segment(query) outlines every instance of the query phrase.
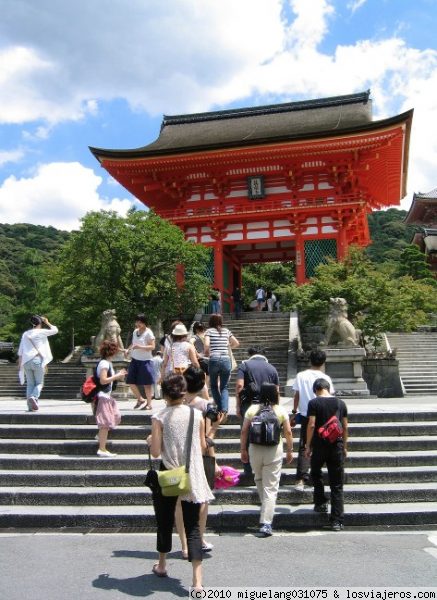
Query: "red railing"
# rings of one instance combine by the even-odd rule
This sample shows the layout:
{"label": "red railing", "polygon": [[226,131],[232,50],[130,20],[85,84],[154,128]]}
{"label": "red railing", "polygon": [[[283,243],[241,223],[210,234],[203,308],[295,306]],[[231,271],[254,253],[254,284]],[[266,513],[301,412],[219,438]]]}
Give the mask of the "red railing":
{"label": "red railing", "polygon": [[156,213],[163,218],[176,221],[189,220],[199,220],[211,217],[218,217],[228,219],[238,216],[244,217],[262,213],[266,215],[278,213],[277,214],[293,212],[307,212],[309,208],[322,213],[326,208],[333,209],[338,209],[351,208],[361,206],[366,203],[364,196],[350,194],[337,198],[333,197],[278,200],[267,200],[251,201],[250,204],[229,201],[219,206],[206,206],[202,202],[202,206],[198,206],[196,202],[193,202],[192,206],[188,206],[183,209],[165,210],[155,209]]}

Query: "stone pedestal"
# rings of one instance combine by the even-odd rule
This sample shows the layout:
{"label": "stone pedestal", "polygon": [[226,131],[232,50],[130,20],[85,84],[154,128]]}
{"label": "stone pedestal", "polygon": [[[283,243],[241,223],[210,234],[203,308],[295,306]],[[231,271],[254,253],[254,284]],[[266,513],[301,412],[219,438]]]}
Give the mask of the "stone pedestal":
{"label": "stone pedestal", "polygon": [[[112,395],[118,400],[132,400],[133,396],[128,385],[123,381],[117,381],[117,388]],[[81,362],[86,369],[86,377],[92,376],[95,368],[100,360],[100,357],[94,356],[81,356]],[[123,368],[127,369],[129,365],[129,361],[124,358],[124,354],[120,353],[111,360],[113,367],[116,372]]]}
{"label": "stone pedestal", "polygon": [[366,356],[365,349],[360,347],[328,347],[324,349],[327,357],[325,369],[327,373],[333,381],[338,396],[368,397],[370,394],[367,384],[363,377],[363,362]]}
{"label": "stone pedestal", "polygon": [[364,371],[363,375],[369,387],[371,394],[375,394],[379,397],[386,398],[399,398],[405,395],[399,372],[399,362],[394,358],[367,358],[364,362]]}

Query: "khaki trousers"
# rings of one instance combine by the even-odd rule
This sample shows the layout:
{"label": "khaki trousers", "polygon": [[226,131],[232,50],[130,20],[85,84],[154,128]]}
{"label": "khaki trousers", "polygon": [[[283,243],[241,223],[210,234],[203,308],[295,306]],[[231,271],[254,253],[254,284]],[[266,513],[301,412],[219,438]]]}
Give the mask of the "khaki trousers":
{"label": "khaki trousers", "polygon": [[253,444],[249,444],[249,453],[250,463],[254,473],[254,478],[261,503],[260,524],[271,524],[273,520],[280,479],[283,456],[283,445],[281,441],[277,446],[264,446]]}

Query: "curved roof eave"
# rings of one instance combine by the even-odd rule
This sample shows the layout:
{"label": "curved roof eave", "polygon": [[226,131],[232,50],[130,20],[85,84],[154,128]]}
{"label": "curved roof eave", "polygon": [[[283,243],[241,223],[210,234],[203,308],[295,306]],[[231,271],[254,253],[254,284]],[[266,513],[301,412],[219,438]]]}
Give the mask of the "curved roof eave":
{"label": "curved roof eave", "polygon": [[261,144],[281,143],[291,141],[313,140],[319,138],[329,138],[375,131],[390,126],[403,123],[407,124],[406,141],[406,151],[404,157],[405,173],[408,162],[408,150],[411,125],[414,109],[410,110],[395,116],[338,130],[327,130],[298,135],[284,135],[258,138],[244,141],[239,140],[223,143],[211,143],[200,146],[187,146],[176,148],[164,148],[160,149],[150,148],[155,142],[147,146],[134,149],[104,149],[89,146],[89,149],[98,160],[107,159],[123,160],[164,156],[178,155],[188,153],[201,152],[255,146]]}

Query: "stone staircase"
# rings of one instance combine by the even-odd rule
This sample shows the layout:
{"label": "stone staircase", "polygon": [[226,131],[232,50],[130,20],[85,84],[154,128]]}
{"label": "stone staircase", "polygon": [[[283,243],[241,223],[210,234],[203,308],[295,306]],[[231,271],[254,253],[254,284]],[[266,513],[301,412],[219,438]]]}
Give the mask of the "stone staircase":
{"label": "stone staircase", "polygon": [[397,349],[397,358],[399,361],[399,372],[407,394],[422,395],[437,395],[437,332],[427,332],[404,333],[387,333],[387,337],[392,349]]}
{"label": "stone staircase", "polygon": [[[283,394],[287,379],[288,352],[289,346],[289,327],[290,313],[270,312],[251,312],[242,314],[241,319],[235,320],[232,315],[227,314],[223,315],[224,326],[228,328],[239,341],[240,345],[237,349],[233,350],[234,356],[238,364],[248,358],[247,350],[250,346],[259,345],[264,346],[269,362],[276,367],[279,376],[281,393]],[[229,389],[231,394],[235,392],[236,370],[231,375]],[[206,314],[202,322],[206,329],[208,325],[208,317]]]}
{"label": "stone staircase", "polygon": [[[111,434],[110,449],[118,453],[115,459],[100,459],[96,457],[95,424],[85,405],[79,414],[49,414],[44,408],[37,413],[0,413],[0,528],[39,528],[79,527],[84,528],[153,528],[155,524],[150,492],[143,484],[147,468],[144,438],[150,430],[150,415],[140,414],[126,408],[122,404],[122,425]],[[374,412],[352,412],[350,416],[350,442],[346,470],[345,501],[345,526],[437,525],[437,410],[391,411],[378,410]],[[209,511],[208,526],[219,530],[242,529],[257,526],[259,514],[258,497],[252,480],[242,478],[239,487],[215,491],[216,498]],[[320,528],[326,522],[326,515],[315,514],[312,509],[312,493],[294,491],[295,460],[292,468],[284,465],[274,525],[278,529]],[[217,440],[218,462],[239,468],[239,426],[235,416],[230,416],[228,424],[220,429]],[[294,436],[297,450],[298,427]]]}
{"label": "stone staircase", "polygon": [[[69,399],[76,398],[85,377],[85,370],[82,365],[74,364],[67,364],[51,362],[48,367],[48,373],[45,377],[45,384],[41,395],[41,399]],[[10,397],[25,398],[25,393],[26,387],[21,385],[18,380],[18,364],[0,364],[0,397]]]}

